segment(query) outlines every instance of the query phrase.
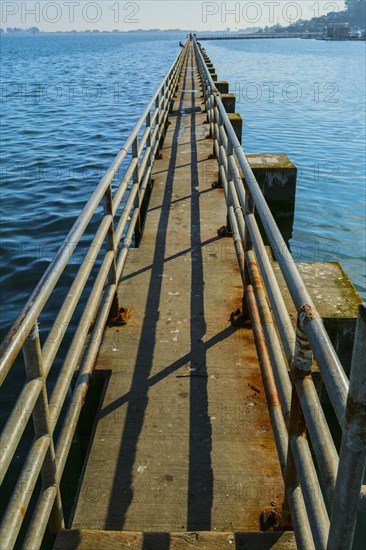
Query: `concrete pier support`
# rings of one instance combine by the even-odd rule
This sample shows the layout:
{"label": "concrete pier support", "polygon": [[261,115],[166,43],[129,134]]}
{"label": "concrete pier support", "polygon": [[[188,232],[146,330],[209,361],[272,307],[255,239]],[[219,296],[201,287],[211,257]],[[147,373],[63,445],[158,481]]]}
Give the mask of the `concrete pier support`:
{"label": "concrete pier support", "polygon": [[241,115],[238,113],[228,113],[228,117],[232,125],[235,132],[240,143],[242,143],[242,139],[243,121]]}
{"label": "concrete pier support", "polygon": [[[247,154],[247,158],[259,185],[284,239],[287,243],[291,238],[294,219],[296,191],[297,171],[296,167],[285,154]],[[259,219],[258,220],[260,227],[261,225]],[[265,237],[266,245],[268,242]]]}
{"label": "concrete pier support", "polygon": [[218,78],[217,75],[216,71],[214,67],[213,67],[209,69],[210,77],[211,75],[212,80],[216,83]]}
{"label": "concrete pier support", "polygon": [[216,83],[216,87],[218,91],[222,94],[228,94],[229,92],[229,83],[226,81],[217,81]]}
{"label": "concrete pier support", "polygon": [[236,95],[231,93],[225,93],[221,95],[221,99],[227,113],[235,113],[236,103]]}
{"label": "concrete pier support", "polygon": [[248,161],[259,184],[266,200],[272,211],[276,213],[278,217],[293,217],[295,205],[296,190],[297,168],[289,159],[287,155],[283,154],[247,154]]}

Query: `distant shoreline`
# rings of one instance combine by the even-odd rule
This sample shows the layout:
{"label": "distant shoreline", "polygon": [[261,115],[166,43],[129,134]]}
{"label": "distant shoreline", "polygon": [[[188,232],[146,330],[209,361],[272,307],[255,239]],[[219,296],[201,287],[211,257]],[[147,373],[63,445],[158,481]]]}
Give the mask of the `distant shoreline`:
{"label": "distant shoreline", "polygon": [[[138,30],[120,31],[115,30],[113,31],[92,30],[94,31],[87,30],[85,31],[48,31],[30,32],[26,30],[19,32],[1,32],[0,36],[18,36],[23,35],[32,36],[54,34],[80,34],[87,35],[110,34],[164,34],[183,33],[188,34],[192,32],[199,32],[197,31],[183,30],[179,29],[165,30],[154,29],[150,30],[140,30],[136,29]],[[218,32],[216,31],[210,31],[213,32]]]}

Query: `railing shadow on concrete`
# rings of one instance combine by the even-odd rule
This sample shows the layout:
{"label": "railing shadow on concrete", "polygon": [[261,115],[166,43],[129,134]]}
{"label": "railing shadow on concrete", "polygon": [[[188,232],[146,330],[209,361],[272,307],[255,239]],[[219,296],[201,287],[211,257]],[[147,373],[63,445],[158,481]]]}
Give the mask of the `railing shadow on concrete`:
{"label": "railing shadow on concrete", "polygon": [[[366,370],[363,366],[366,354],[365,319],[365,304],[361,305],[354,347],[350,383],[292,257],[262,193],[215,84],[216,74],[208,55],[195,40],[195,49],[204,91],[208,122],[213,143],[213,154],[218,162],[220,182],[224,190],[227,207],[228,227],[232,233],[243,284],[243,316],[251,321],[254,333],[273,431],[286,490],[282,521],[284,529],[291,523],[296,535],[298,547],[302,549],[346,550],[351,548],[358,511],[365,510],[365,486],[362,486],[366,454]],[[343,433],[340,458],[312,378],[313,358],[317,361],[321,376]],[[296,329],[292,324],[257,223],[255,212],[259,216],[298,313]]]}
{"label": "railing shadow on concrete", "polygon": [[[0,444],[0,483],[4,480],[31,416],[34,428],[34,438],[6,509],[0,528],[1,546],[10,550],[16,543],[31,499],[36,497],[36,503],[22,547],[32,549],[40,547],[48,524],[51,537],[64,527],[60,483],[86,394],[105,326],[109,322],[119,322],[121,313],[118,305],[117,288],[134,237],[137,244],[141,237],[143,212],[151,181],[152,167],[161,147],[182,67],[188,53],[188,42],[182,49],[119,153],[95,190],[1,346],[0,355],[0,384],[2,385],[19,355],[23,353],[27,378],[1,435]],[[43,345],[39,336],[38,320],[77,248],[102,203],[104,210],[94,236],[88,238],[88,250],[84,251],[80,267]],[[51,391],[47,390],[46,381],[75,312],[80,304],[81,297],[88,284],[91,288],[86,304],[80,310],[77,328]],[[63,421],[56,441],[53,433],[59,420]],[[90,274],[99,261],[100,267],[94,278]],[[72,390],[72,379],[79,366],[78,377]],[[40,475],[42,480],[41,490],[37,490],[37,481]],[[64,418],[59,418],[66,402],[67,408]],[[116,189],[113,193],[115,179],[118,178]]]}

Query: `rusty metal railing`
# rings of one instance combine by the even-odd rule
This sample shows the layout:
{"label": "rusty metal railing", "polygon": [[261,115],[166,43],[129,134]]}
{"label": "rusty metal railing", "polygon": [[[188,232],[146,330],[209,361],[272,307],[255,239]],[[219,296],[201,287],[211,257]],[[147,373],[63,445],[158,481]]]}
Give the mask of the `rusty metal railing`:
{"label": "rusty metal railing", "polygon": [[[27,379],[1,435],[0,444],[0,484],[4,479],[29,421],[33,419],[34,439],[7,506],[0,529],[0,547],[9,550],[15,546],[32,496],[37,500],[23,544],[24,548],[32,550],[40,547],[48,524],[52,535],[56,534],[64,525],[60,487],[60,482],[75,432],[106,322],[119,316],[117,288],[134,235],[138,240],[141,233],[141,211],[146,191],[150,183],[154,160],[159,151],[166,127],[167,120],[188,48],[186,43],[114,161],[96,188],[2,345],[0,352],[0,385],[5,380],[19,354],[23,353]],[[38,321],[61,276],[70,262],[78,244],[93,220],[99,215],[100,220],[93,237],[88,237],[88,250],[84,251],[79,269],[43,345],[39,336]],[[87,302],[80,308],[77,327],[51,391],[46,386],[47,378],[84,292],[90,285]],[[57,420],[63,420],[57,440],[54,435]],[[39,475],[42,481],[42,489],[36,489]],[[116,176],[118,185],[114,193],[112,184]],[[72,381],[76,370],[78,377],[72,388]],[[104,214],[97,209],[104,203]],[[67,407],[62,418],[61,413],[65,403]],[[98,268],[96,274],[92,273],[93,267]]]}
{"label": "rusty metal railing", "polygon": [[[213,152],[218,162],[219,174],[226,200],[229,226],[232,233],[244,290],[243,315],[251,319],[277,450],[285,485],[285,501],[283,509],[283,524],[290,514],[299,549],[347,550],[351,547],[358,510],[365,510],[365,488],[362,484],[366,453],[365,433],[366,429],[366,372],[364,360],[366,353],[365,320],[365,305],[361,306],[355,343],[350,384],[323,324],[262,193],[230,121],[205,60],[206,55],[195,40],[195,50],[204,92],[210,134],[213,139]],[[313,357],[317,362],[322,379],[343,432],[341,452],[339,456],[312,378]],[[298,313],[296,330],[293,326],[276,278],[255,217],[255,211],[258,214]]]}

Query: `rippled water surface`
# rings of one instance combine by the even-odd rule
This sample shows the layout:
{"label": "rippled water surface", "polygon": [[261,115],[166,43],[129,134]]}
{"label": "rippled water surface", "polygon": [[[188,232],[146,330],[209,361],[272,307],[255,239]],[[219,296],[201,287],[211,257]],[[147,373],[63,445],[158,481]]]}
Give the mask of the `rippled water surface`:
{"label": "rippled water surface", "polygon": [[297,185],[295,223],[291,247],[294,257],[299,261],[340,261],[362,296],[366,299],[365,241],[365,43],[345,42],[332,42],[296,39],[276,39],[272,40],[228,40],[202,43],[214,64],[220,80],[228,80],[232,91],[238,96],[236,109],[244,118],[243,145],[247,153],[286,153],[299,169]]}
{"label": "rippled water surface", "polygon": [[[13,321],[99,180],[102,172],[106,170],[177,54],[181,35],[101,34],[82,35],[2,36],[2,91],[2,274],[2,302],[1,319],[3,330]],[[340,260],[362,295],[366,296],[365,267],[365,189],[364,174],[365,117],[364,104],[365,86],[364,71],[365,43],[334,43],[295,39],[284,40],[206,42],[205,47],[215,64],[221,80],[229,80],[232,90],[239,94],[237,108],[244,117],[244,147],[248,152],[287,153],[299,169],[296,216],[292,248],[298,260]]]}
{"label": "rippled water surface", "polygon": [[2,256],[3,260],[1,322],[7,326],[14,320],[104,172],[112,161],[177,55],[179,49],[178,42],[185,36],[150,34],[78,35],[3,36],[1,40],[3,53],[2,72]]}

